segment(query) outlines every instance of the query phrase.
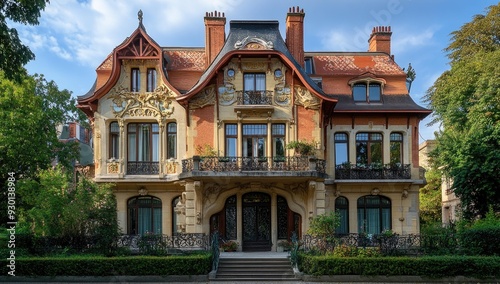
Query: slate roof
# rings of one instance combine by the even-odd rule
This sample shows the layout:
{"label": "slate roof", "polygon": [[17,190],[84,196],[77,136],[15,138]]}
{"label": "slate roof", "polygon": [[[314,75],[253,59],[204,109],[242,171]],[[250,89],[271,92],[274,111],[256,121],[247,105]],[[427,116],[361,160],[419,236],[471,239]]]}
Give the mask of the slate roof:
{"label": "slate roof", "polygon": [[211,64],[203,74],[197,83],[190,89],[193,90],[205,82],[225,55],[231,52],[238,50],[242,48],[241,43],[245,42],[245,40],[258,39],[262,40],[272,46],[272,50],[280,52],[292,62],[294,66],[301,74],[309,85],[318,93],[326,96],[322,89],[307,75],[301,65],[297,62],[289,51],[279,31],[279,21],[250,21],[246,20],[242,21],[232,20],[230,23],[230,29],[225,44],[222,49]]}
{"label": "slate roof", "polygon": [[391,113],[419,113],[424,117],[431,113],[431,111],[416,104],[410,96],[406,94],[396,95],[386,95],[382,94],[381,98],[381,102],[372,103],[354,102],[351,94],[346,94],[342,95],[329,95],[329,97],[339,100],[334,110],[334,113],[351,113],[362,112]]}

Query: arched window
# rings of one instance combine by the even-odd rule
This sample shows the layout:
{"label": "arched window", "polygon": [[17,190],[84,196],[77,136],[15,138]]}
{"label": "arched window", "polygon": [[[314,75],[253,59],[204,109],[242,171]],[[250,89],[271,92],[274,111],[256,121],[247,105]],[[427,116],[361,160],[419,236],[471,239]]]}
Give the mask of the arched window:
{"label": "arched window", "polygon": [[176,158],[177,146],[177,126],[176,122],[172,122],[167,124],[167,158]]}
{"label": "arched window", "polygon": [[392,229],[391,214],[391,202],[389,198],[381,196],[375,195],[367,195],[359,198],[357,202],[358,222],[358,233],[379,234],[383,231]]}
{"label": "arched window", "polygon": [[339,227],[336,228],[336,233],[339,234],[348,234],[349,232],[349,215],[348,200],[346,197],[340,196],[336,198],[335,203],[335,210],[339,215],[340,219],[340,223]]}
{"label": "arched window", "polygon": [[182,196],[176,196],[172,201],[172,234],[177,234],[177,215],[175,211],[175,208],[179,201],[180,201],[181,197]]}
{"label": "arched window", "polygon": [[128,234],[137,235],[142,235],[147,233],[162,234],[162,203],[159,198],[151,196],[137,196],[139,197],[134,197],[128,200]]}

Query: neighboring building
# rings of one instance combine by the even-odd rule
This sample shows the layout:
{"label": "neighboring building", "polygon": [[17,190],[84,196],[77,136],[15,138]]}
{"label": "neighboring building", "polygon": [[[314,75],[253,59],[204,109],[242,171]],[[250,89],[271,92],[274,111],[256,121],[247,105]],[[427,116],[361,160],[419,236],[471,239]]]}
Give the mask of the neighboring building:
{"label": "neighboring building", "polygon": [[[459,198],[455,195],[452,189],[452,181],[450,177],[443,176],[441,186],[442,208],[442,222],[444,226],[459,219],[459,212],[461,211]],[[429,159],[429,154],[435,149],[437,141],[433,140],[427,140],[419,145],[419,151],[421,166],[427,170],[431,169],[430,168]]]}
{"label": "neighboring building", "polygon": [[[73,166],[74,166],[75,182],[79,175],[91,176],[92,177],[94,176],[93,165],[94,160],[92,146],[92,133],[86,128],[82,126],[76,122],[71,122],[65,125],[61,125],[57,127],[57,131],[59,135],[58,139],[62,142],[74,142],[78,143],[79,149],[79,157],[75,160]],[[53,166],[57,165],[58,161],[54,159]]]}
{"label": "neighboring building", "polygon": [[[418,138],[419,122],[431,112],[417,105],[408,94],[405,72],[395,62],[390,50],[391,32],[389,27],[376,27],[369,38],[368,52],[304,52],[304,11],[294,7],[289,10],[286,19],[286,40],[281,37],[278,21],[230,21],[227,38],[225,33],[226,17],[217,11],[205,15],[206,45],[200,48],[159,46],[146,32],[139,11],[139,27],[105,59],[97,69],[97,81],[88,93],[78,98],[78,107],[88,115],[93,126],[94,139],[95,181],[115,183],[119,224],[125,234],[161,233],[166,234],[219,232],[223,238],[237,240],[241,250],[275,250],[278,239],[289,239],[294,231],[300,236],[306,232],[313,217],[337,209],[343,218],[338,233],[377,233],[390,229],[400,234],[419,233],[419,189],[425,181],[419,174]],[[315,157],[296,156],[285,144],[296,140],[315,141]],[[215,156],[201,158],[199,149],[213,150]]]}

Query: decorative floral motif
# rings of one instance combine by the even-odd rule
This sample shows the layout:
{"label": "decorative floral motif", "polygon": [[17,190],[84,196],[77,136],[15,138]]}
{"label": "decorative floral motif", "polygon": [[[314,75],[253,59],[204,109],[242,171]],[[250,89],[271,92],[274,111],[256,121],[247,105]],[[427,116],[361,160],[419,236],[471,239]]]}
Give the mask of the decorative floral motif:
{"label": "decorative floral motif", "polygon": [[113,103],[112,110],[116,117],[121,117],[128,115],[133,117],[140,116],[152,116],[158,118],[163,118],[170,117],[174,111],[174,107],[171,106],[172,100],[175,96],[173,92],[168,89],[166,85],[160,85],[154,92],[140,93],[130,92],[127,88],[123,87],[114,88],[111,95],[109,97]]}
{"label": "decorative floral motif", "polygon": [[215,103],[215,85],[211,85],[205,88],[200,92],[190,101],[189,106],[190,109],[195,109],[202,108],[208,105],[214,105]]}
{"label": "decorative floral motif", "polygon": [[316,97],[315,97],[305,88],[300,86],[296,86],[295,89],[295,104],[304,106],[307,109],[319,109],[320,105],[320,100]]}

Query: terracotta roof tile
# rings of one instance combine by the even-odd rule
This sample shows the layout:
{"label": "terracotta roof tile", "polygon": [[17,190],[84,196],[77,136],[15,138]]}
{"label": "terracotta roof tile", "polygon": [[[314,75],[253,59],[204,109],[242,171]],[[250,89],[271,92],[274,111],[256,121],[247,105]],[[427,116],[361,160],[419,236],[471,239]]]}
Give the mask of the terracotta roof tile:
{"label": "terracotta roof tile", "polygon": [[205,60],[205,52],[202,50],[178,49],[180,50],[170,50],[164,51],[164,54],[168,56],[168,63],[167,70],[186,71],[204,71],[206,65]]}
{"label": "terracotta roof tile", "polygon": [[379,75],[401,75],[405,73],[388,55],[363,53],[361,54],[349,53],[347,54],[323,55],[314,55],[315,74],[320,75],[355,75],[367,72],[370,72]]}

